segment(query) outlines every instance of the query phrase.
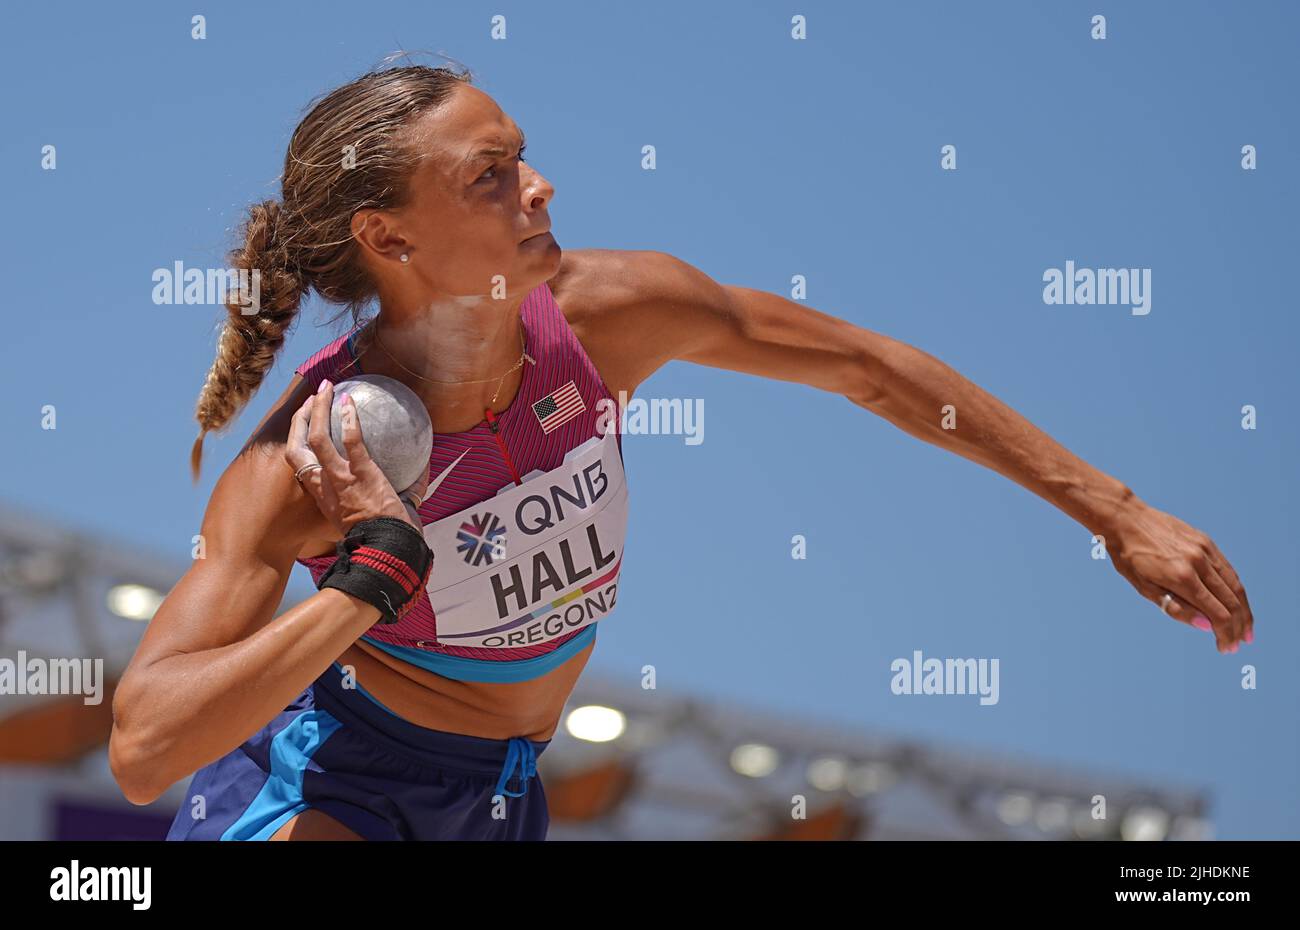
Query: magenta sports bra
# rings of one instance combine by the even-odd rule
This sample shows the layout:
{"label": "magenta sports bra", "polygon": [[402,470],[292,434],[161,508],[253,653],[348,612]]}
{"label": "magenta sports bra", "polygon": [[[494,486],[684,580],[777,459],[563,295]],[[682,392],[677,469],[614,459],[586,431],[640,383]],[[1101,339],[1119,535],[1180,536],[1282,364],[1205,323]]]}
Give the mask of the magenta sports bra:
{"label": "magenta sports bra", "polygon": [[[519,391],[508,408],[462,433],[434,435],[429,477],[436,489],[418,510],[435,560],[425,593],[396,624],[372,626],[361,638],[379,649],[445,677],[469,681],[523,681],[545,674],[594,641],[596,622],[614,608],[626,530],[627,490],[622,460],[620,417],[616,402],[558,306],[547,283],[530,291],[521,306],[526,348],[534,363],[525,362]],[[353,353],[360,326],[318,351],[295,370],[312,386],[327,378],[336,383],[363,372]],[[336,556],[298,559],[318,581]]]}

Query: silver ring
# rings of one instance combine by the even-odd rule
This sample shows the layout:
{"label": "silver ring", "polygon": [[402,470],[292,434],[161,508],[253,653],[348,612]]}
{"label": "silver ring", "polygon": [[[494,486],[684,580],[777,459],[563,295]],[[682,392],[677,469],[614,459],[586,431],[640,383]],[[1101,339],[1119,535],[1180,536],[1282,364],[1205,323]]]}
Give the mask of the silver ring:
{"label": "silver ring", "polygon": [[1161,600],[1161,607],[1162,613],[1168,614],[1168,608],[1174,599],[1172,595],[1166,592]]}
{"label": "silver ring", "polygon": [[301,485],[303,473],[314,468],[324,468],[320,463],[309,463],[297,469],[294,476],[296,481]]}

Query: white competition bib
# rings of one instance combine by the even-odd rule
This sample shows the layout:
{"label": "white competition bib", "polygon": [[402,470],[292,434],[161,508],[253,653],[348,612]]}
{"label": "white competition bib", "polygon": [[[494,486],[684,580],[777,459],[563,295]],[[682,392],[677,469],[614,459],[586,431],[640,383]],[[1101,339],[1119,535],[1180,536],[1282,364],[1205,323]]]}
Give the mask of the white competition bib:
{"label": "white competition bib", "polygon": [[597,621],[613,610],[626,532],[627,492],[622,460],[613,431],[593,437],[568,452],[560,466],[505,488],[494,497],[424,526],[423,534],[435,557],[426,589],[435,615],[438,644],[492,648],[511,648],[547,642]]}

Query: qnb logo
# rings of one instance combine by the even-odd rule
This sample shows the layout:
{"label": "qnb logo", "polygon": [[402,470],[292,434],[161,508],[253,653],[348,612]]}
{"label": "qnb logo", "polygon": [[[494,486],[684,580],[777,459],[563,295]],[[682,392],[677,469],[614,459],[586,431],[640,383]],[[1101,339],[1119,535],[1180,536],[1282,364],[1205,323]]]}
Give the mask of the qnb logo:
{"label": "qnb logo", "polygon": [[57,867],[51,871],[50,898],[55,901],[130,901],[134,910],[147,910],[151,904],[151,867],[104,867],[82,866],[78,860],[72,859],[69,867]]}
{"label": "qnb logo", "polygon": [[457,549],[462,555],[467,564],[474,566],[485,564],[489,565],[505,559],[506,528],[495,514],[488,513],[472,516],[470,521],[462,524],[457,535],[459,542]]}

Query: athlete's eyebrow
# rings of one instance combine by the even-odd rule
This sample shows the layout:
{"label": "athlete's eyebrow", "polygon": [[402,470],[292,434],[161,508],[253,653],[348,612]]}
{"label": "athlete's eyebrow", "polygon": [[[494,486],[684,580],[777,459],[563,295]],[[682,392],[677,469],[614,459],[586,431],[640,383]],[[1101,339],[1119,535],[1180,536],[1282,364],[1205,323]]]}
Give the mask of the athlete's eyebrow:
{"label": "athlete's eyebrow", "polygon": [[[506,148],[503,141],[494,139],[491,144],[477,149],[468,156],[462,164],[462,168],[467,168],[473,164],[482,161],[501,157],[509,154],[510,149]],[[526,145],[526,137],[522,129],[519,129],[520,149]]]}

